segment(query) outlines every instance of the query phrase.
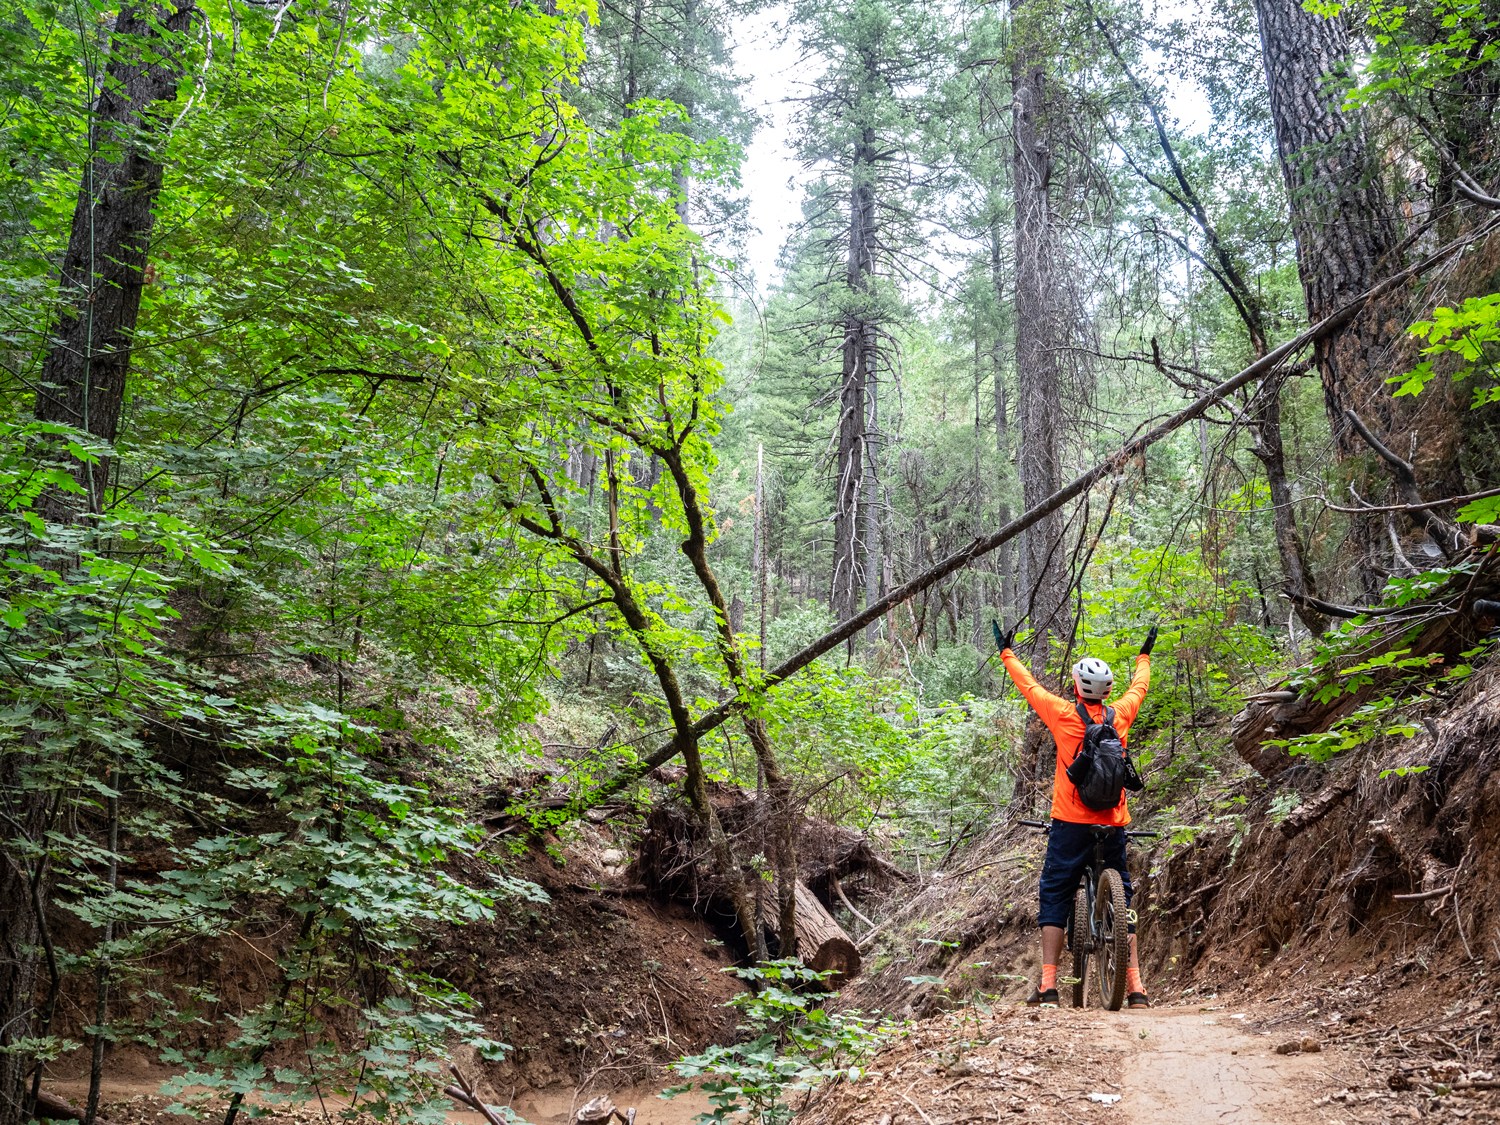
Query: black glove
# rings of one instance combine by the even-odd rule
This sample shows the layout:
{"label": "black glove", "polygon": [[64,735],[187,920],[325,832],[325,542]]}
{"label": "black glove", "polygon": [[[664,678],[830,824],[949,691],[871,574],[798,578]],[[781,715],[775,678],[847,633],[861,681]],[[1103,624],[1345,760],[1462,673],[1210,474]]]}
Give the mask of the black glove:
{"label": "black glove", "polygon": [[1149,655],[1152,651],[1158,635],[1158,626],[1152,625],[1140,649],[1140,653],[1144,655]]}
{"label": "black glove", "polygon": [[992,631],[997,650],[1001,652],[1012,646],[1015,634],[1015,628],[1003,631],[998,621],[992,618]]}

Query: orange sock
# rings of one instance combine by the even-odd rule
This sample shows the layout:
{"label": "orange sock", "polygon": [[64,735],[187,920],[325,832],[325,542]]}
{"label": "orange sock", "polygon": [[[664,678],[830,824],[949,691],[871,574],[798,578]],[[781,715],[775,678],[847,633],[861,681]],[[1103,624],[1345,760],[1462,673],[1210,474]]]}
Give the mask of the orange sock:
{"label": "orange sock", "polygon": [[1042,967],[1042,974],[1040,987],[1040,991],[1045,992],[1056,987],[1056,982],[1058,966],[1054,964],[1044,964]]}
{"label": "orange sock", "polygon": [[1146,991],[1143,984],[1139,969],[1135,967],[1129,967],[1127,970],[1127,992],[1138,992],[1144,994]]}

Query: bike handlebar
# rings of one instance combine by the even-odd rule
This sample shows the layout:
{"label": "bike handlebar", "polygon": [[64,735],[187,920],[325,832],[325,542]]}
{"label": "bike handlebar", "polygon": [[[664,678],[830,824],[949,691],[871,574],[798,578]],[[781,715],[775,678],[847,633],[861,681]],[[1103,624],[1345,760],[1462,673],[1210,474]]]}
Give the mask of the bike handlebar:
{"label": "bike handlebar", "polygon": [[[1133,830],[1127,830],[1126,834],[1127,838],[1141,839],[1145,838],[1158,839],[1161,833],[1155,831]],[[1044,831],[1050,830],[1050,823],[1038,820],[1023,819],[1016,822],[1022,826]]]}

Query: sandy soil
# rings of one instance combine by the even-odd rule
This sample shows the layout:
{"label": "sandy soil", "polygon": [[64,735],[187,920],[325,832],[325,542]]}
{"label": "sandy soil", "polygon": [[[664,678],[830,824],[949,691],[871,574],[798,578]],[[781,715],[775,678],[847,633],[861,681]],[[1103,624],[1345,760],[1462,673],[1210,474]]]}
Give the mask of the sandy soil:
{"label": "sandy soil", "polygon": [[1128,1013],[1128,1019],[1108,1021],[1108,1032],[1128,1044],[1122,1060],[1121,1116],[1132,1125],[1197,1125],[1205,1121],[1231,1125],[1269,1125],[1302,1120],[1319,1120],[1310,1110],[1322,1091],[1333,1079],[1323,1066],[1323,1054],[1277,1055],[1267,1037],[1249,1031],[1239,1013],[1207,1013],[1196,1009],[1170,1008]]}
{"label": "sandy soil", "polygon": [[[1372,1125],[1406,1121],[1500,1123],[1500,1087],[1492,1072],[1450,1062],[1416,1063],[1371,1046],[1373,1036],[1285,1018],[1262,1020],[1263,1010],[1207,1003],[1114,1013],[1066,1008],[1035,1010],[1016,1005],[956,1010],[913,1024],[870,1060],[859,1080],[838,1082],[816,1093],[797,1118],[798,1125],[963,1125],[1024,1119],[1121,1125]],[[156,1093],[162,1076],[142,1074],[107,1084],[102,1112],[111,1125],[177,1125],[185,1120],[161,1112],[167,1101]],[[636,1125],[689,1125],[710,1107],[701,1095],[660,1100],[657,1085],[612,1091],[616,1106],[637,1108]],[[507,1092],[512,1110],[534,1125],[570,1125],[574,1109],[599,1090],[559,1087]],[[329,1104],[327,1117],[315,1104],[266,1118],[275,1125],[315,1125],[338,1120],[338,1106]],[[77,1104],[87,1086],[76,1078],[49,1083],[50,1089]],[[452,1112],[449,1125],[483,1125],[477,1115]]]}

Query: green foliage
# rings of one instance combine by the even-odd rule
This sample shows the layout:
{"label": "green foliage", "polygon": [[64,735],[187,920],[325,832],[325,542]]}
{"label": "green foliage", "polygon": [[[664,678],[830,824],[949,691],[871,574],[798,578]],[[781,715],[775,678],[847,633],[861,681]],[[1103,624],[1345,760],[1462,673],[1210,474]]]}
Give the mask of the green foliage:
{"label": "green foliage", "polygon": [[1395,96],[1399,100],[1424,99],[1452,87],[1466,74],[1485,71],[1500,61],[1500,19],[1483,0],[1436,0],[1420,6],[1381,0],[1360,0],[1359,4],[1337,0],[1308,0],[1307,9],[1330,19],[1348,11],[1364,20],[1375,47],[1364,80],[1351,92],[1350,101],[1357,105]]}
{"label": "green foliage", "polygon": [[840,1078],[857,1079],[863,1074],[862,1062],[898,1031],[892,1024],[875,1021],[852,1011],[828,1012],[823,1005],[830,995],[806,991],[830,974],[817,972],[792,959],[729,971],[749,982],[754,989],[728,1002],[744,1016],[741,1030],[748,1039],[733,1045],[712,1047],[700,1055],[682,1058],[672,1065],[677,1075],[694,1081],[666,1090],[667,1097],[694,1088],[703,1091],[714,1109],[697,1117],[699,1123],[717,1123],[744,1118],[763,1125],[789,1122],[793,1116],[792,1095],[807,1093],[824,1082]]}
{"label": "green foliage", "polygon": [[1475,409],[1500,401],[1500,304],[1500,293],[1468,298],[1457,308],[1437,307],[1430,319],[1412,324],[1410,334],[1426,342],[1421,354],[1438,358],[1422,361],[1407,375],[1390,378],[1387,382],[1400,385],[1394,393],[1397,397],[1419,394],[1435,376],[1440,357],[1450,357],[1455,361],[1449,365],[1454,381],[1473,381],[1471,407]]}
{"label": "green foliage", "polygon": [[1121,691],[1134,670],[1134,658],[1150,624],[1158,622],[1163,630],[1152,655],[1152,682],[1147,705],[1131,737],[1132,748],[1145,766],[1179,730],[1196,726],[1206,715],[1231,713],[1241,707],[1246,692],[1281,662],[1277,649],[1261,627],[1248,619],[1254,591],[1245,582],[1220,580],[1193,549],[1101,546],[1091,567],[1083,601],[1083,616],[1074,647],[1076,654],[1096,655],[1111,664]]}
{"label": "green foliage", "polygon": [[[280,988],[257,1007],[234,1018],[238,1032],[209,1050],[192,1046],[195,1036],[164,1033],[164,1060],[185,1067],[170,1085],[182,1108],[200,1115],[226,1094],[253,1095],[266,1104],[298,1103],[331,1093],[349,1101],[348,1113],[369,1112],[381,1119],[442,1120],[441,1066],[455,1042],[467,1043],[488,1058],[499,1058],[508,1047],[491,1039],[474,1017],[470,998],[424,971],[420,939],[437,922],[457,924],[489,917],[498,895],[545,903],[546,895],[530,885],[492,873],[488,887],[471,887],[443,870],[452,860],[473,850],[477,835],[456,810],[435,806],[424,790],[380,779],[363,758],[341,745],[359,734],[328,714],[320,731],[306,717],[283,713],[256,734],[292,745],[292,757],[263,754],[264,764],[234,769],[226,781],[258,807],[272,807],[293,826],[290,831],[203,838],[178,851],[179,867],[163,873],[160,883],[130,885],[121,897],[136,906],[136,916],[174,921],[178,936],[217,937],[238,928],[268,932],[284,910],[296,920],[297,940],[276,953]],[[261,1060],[280,1043],[313,1043],[293,1064],[270,1067]]]}
{"label": "green foliage", "polygon": [[[1319,763],[1381,737],[1412,738],[1419,730],[1410,716],[1433,698],[1449,694],[1473,674],[1476,663],[1488,655],[1494,644],[1488,639],[1450,664],[1442,654],[1413,652],[1411,645],[1422,632],[1426,618],[1359,617],[1351,619],[1322,637],[1305,665],[1291,681],[1292,688],[1322,704],[1332,704],[1346,697],[1368,691],[1371,695],[1323,731],[1267,742]],[[1423,602],[1445,587],[1473,572],[1471,564],[1389,581],[1382,604],[1389,609]]]}

